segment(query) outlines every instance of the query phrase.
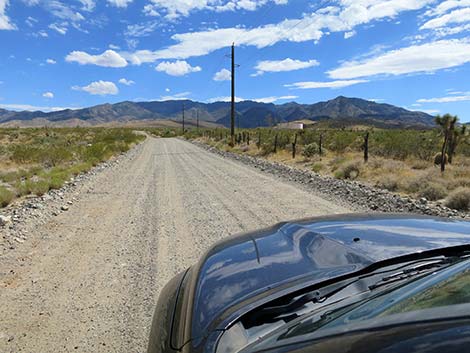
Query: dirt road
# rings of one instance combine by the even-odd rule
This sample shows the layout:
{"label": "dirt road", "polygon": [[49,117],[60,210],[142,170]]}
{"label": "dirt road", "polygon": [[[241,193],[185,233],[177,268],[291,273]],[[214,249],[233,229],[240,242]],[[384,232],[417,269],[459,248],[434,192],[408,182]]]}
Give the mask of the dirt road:
{"label": "dirt road", "polygon": [[0,294],[0,352],[145,352],[148,333],[155,302],[160,289],[173,275],[190,265],[213,243],[232,234],[264,227],[279,221],[308,216],[347,212],[348,210],[294,186],[235,162],[221,158],[181,140],[148,138],[133,155],[114,167],[103,171],[80,186],[78,200],[65,212],[35,229],[33,237],[1,261]]}

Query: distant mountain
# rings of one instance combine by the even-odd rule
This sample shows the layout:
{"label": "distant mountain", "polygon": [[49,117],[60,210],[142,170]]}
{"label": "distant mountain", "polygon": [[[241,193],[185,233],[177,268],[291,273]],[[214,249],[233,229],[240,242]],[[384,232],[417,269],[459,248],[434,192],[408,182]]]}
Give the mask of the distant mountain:
{"label": "distant mountain", "polygon": [[[357,98],[349,98],[340,96],[332,100],[311,104],[300,104],[293,102],[280,105],[250,101],[243,101],[236,104],[236,123],[238,127],[250,128],[276,125],[278,123],[304,119],[320,121],[326,120],[337,126],[344,126],[356,124],[362,124],[383,127],[417,127],[426,128],[434,126],[434,121],[432,116],[426,113],[413,111],[387,104],[382,104]],[[188,123],[194,122],[198,113],[201,122],[226,126],[230,126],[230,102],[203,103],[186,100],[171,100],[169,101],[134,102],[127,101],[114,104],[104,104],[82,109],[73,110],[69,109],[47,113],[39,111],[33,112],[27,111],[17,112],[0,109],[0,125],[7,126],[41,125],[48,124],[60,126],[70,126],[74,124],[91,126],[95,125],[130,124],[134,122],[140,125],[145,121],[171,120],[180,122],[183,103],[185,107],[185,117]]]}

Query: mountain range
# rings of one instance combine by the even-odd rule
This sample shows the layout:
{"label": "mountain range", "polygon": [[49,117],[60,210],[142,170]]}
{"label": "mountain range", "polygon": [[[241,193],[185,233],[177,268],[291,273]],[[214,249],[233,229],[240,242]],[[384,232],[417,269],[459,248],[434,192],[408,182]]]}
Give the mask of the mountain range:
{"label": "mountain range", "polygon": [[[166,101],[134,102],[128,101],[112,104],[104,104],[91,107],[73,110],[69,109],[51,112],[33,111],[11,111],[0,108],[0,126],[72,126],[119,125],[148,124],[177,125],[182,119],[182,110],[184,105],[186,122],[190,125],[194,125],[198,114],[201,126],[230,126],[230,102],[201,103],[189,100],[171,100]],[[307,119],[317,121],[326,121],[337,126],[343,126],[361,124],[387,128],[399,128],[410,127],[429,128],[434,126],[434,117],[424,112],[411,111],[391,105],[378,103],[358,98],[351,98],[340,96],[332,100],[310,104],[301,104],[292,102],[279,105],[252,101],[243,101],[236,103],[236,123],[238,127],[249,128],[268,126],[273,126],[278,123]]]}

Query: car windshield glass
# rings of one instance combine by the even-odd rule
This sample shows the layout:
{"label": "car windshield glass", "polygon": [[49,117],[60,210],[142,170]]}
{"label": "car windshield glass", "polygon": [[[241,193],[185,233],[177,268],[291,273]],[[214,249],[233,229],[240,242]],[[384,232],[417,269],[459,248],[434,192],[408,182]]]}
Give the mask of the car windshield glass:
{"label": "car windshield glass", "polygon": [[309,334],[318,330],[329,329],[361,321],[395,314],[458,304],[470,303],[470,260],[466,260],[441,271],[398,285],[391,290],[387,290],[368,299],[342,306],[317,314],[308,316],[273,335],[264,342],[266,343]]}

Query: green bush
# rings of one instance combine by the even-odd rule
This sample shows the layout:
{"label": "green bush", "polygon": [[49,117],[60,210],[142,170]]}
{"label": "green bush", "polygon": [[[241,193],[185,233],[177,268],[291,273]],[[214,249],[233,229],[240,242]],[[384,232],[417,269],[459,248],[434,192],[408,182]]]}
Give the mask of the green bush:
{"label": "green bush", "polygon": [[31,194],[31,182],[29,181],[17,181],[14,185],[15,190],[16,192],[16,196],[19,197],[26,195]]}
{"label": "green bush", "polygon": [[426,198],[427,200],[434,201],[442,199],[446,197],[447,195],[447,191],[445,187],[439,184],[435,183],[429,183],[421,190],[419,191],[418,196]]}
{"label": "green bush", "polygon": [[3,186],[0,186],[0,207],[5,207],[9,204],[10,204],[14,197],[14,193],[8,189]]}
{"label": "green bush", "polygon": [[446,199],[445,204],[447,207],[459,210],[465,211],[469,211],[470,209],[470,188],[462,187],[455,189]]}
{"label": "green bush", "polygon": [[393,192],[398,190],[399,186],[398,180],[394,177],[390,175],[384,175],[381,180],[379,180],[376,184],[376,186],[382,189],[385,189]]}
{"label": "green bush", "polygon": [[39,180],[37,181],[31,181],[29,184],[28,182],[31,193],[32,193],[38,196],[41,196],[48,192],[50,188],[50,185],[48,181],[46,180]]}
{"label": "green bush", "polygon": [[355,179],[359,176],[360,172],[360,166],[356,163],[352,162],[345,165],[338,169],[335,173],[335,177],[339,179]]}
{"label": "green bush", "polygon": [[70,161],[72,158],[72,153],[65,148],[63,147],[56,147],[48,149],[48,151],[43,153],[42,156],[41,160],[44,165],[49,166],[57,166],[66,162]]}
{"label": "green bush", "polygon": [[302,153],[303,156],[307,157],[311,157],[318,153],[319,152],[319,148],[317,144],[313,142],[305,146],[304,147]]}
{"label": "green bush", "polygon": [[423,188],[423,185],[427,185],[428,183],[428,177],[424,175],[417,175],[419,176],[411,177],[413,178],[403,180],[403,186],[404,190],[410,193],[416,194],[417,193]]}
{"label": "green bush", "polygon": [[312,171],[315,171],[313,172],[319,173],[323,168],[323,164],[319,163],[314,163],[312,166]]}

